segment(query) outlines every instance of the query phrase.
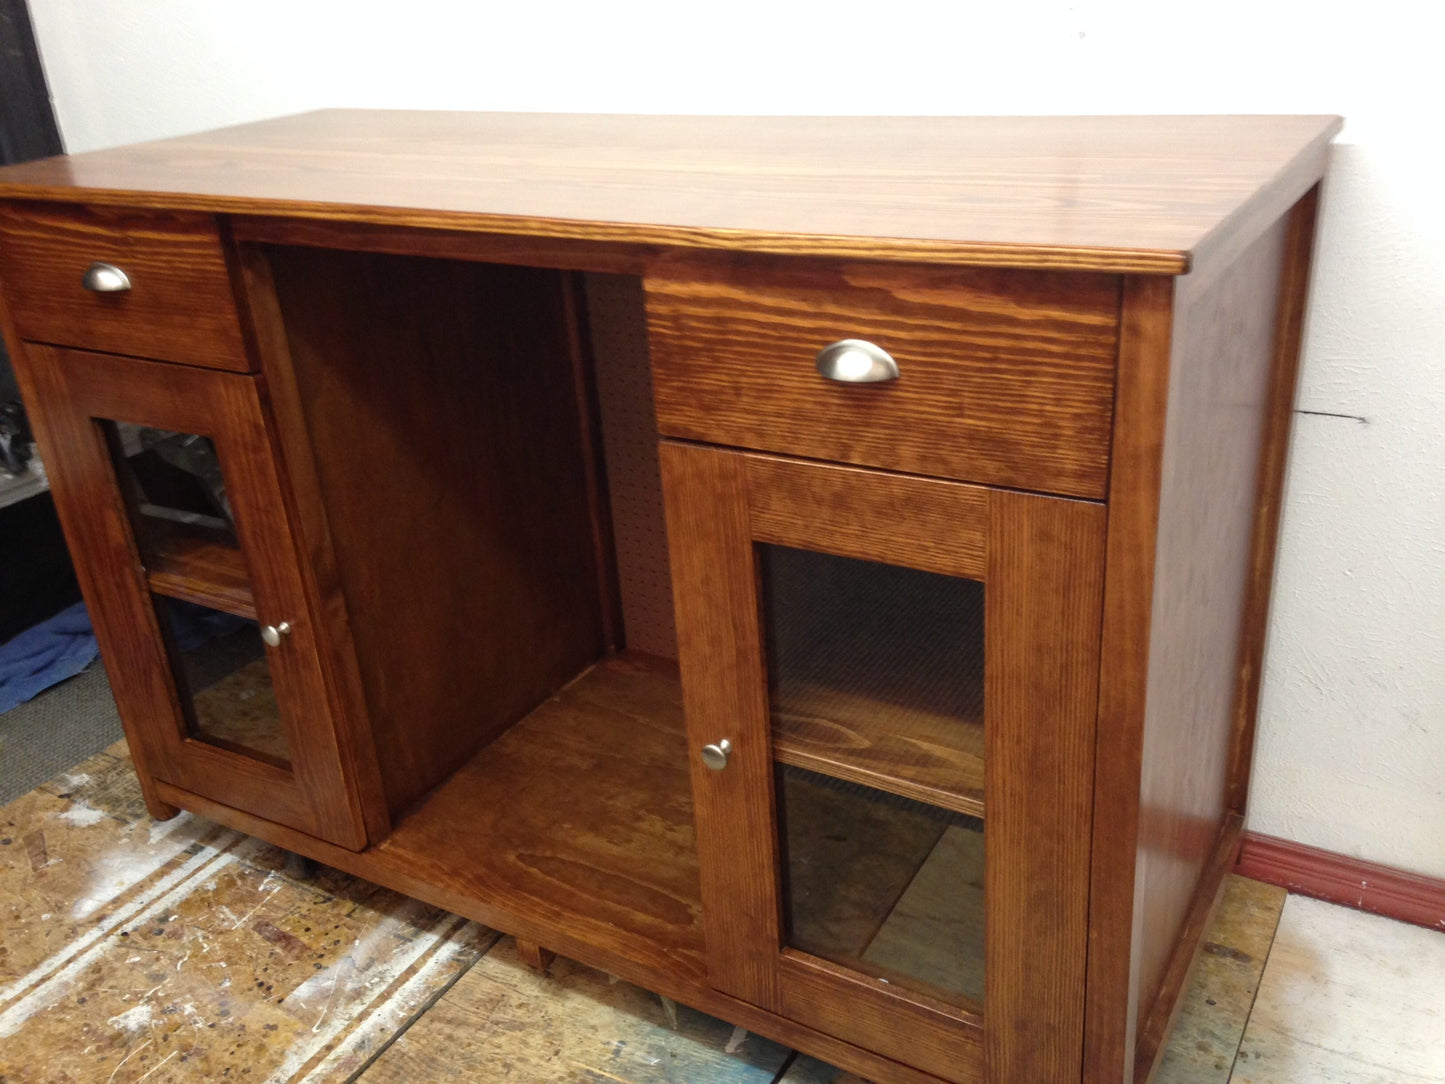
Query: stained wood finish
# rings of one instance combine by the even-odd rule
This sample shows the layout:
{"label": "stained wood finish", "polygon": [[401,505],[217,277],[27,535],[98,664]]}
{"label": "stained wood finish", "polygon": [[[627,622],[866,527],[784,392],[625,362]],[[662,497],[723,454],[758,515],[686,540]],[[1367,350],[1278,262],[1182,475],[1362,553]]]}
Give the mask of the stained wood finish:
{"label": "stained wood finish", "polygon": [[983,1030],[975,1019],[957,1009],[915,994],[906,1000],[896,997],[876,981],[819,959],[784,950],[780,963],[783,980],[783,1014],[810,1026],[835,1035],[869,1034],[873,1049],[948,1081],[973,1081],[985,1077]]}
{"label": "stained wood finish", "polygon": [[253,620],[257,618],[254,598],[243,555],[237,547],[212,540],[176,533],[167,533],[141,539],[141,557],[150,589],[158,594],[194,603]]}
{"label": "stained wood finish", "polygon": [[[1104,495],[1117,334],[1118,287],[1113,277],[825,264],[786,267],[746,260],[716,265],[687,261],[659,265],[644,277],[659,429],[670,436],[915,473],[1092,497]],[[818,350],[841,339],[865,339],[890,352],[902,371],[897,381],[845,385],[820,377],[813,364]]]}
{"label": "stained wood finish", "polygon": [[216,821],[537,944],[816,1056],[881,1084],[936,1084],[938,1078],[721,993],[709,981],[703,959],[702,899],[697,866],[680,682],[675,664],[626,653],[598,664],[472,758],[381,845],[356,853],[162,782],[158,790],[166,798]]}
{"label": "stained wood finish", "polygon": [[[17,383],[24,401],[33,405],[27,414],[37,439],[43,448],[59,447],[62,435],[51,437],[47,411],[34,409],[34,404],[41,403],[50,386],[43,372],[35,372],[30,361],[30,351],[43,352],[45,347],[30,347],[21,340],[15,328],[7,300],[8,292],[0,280],[0,329],[4,334]],[[159,822],[175,816],[180,810],[160,797],[151,765],[141,756],[135,763],[135,772],[147,812]],[[74,571],[86,600],[98,598],[105,590],[103,572],[108,571],[108,566],[93,568],[80,564]],[[118,705],[118,712],[127,740],[133,749],[144,749],[143,714]],[[56,513],[63,530],[68,511],[56,502]],[[64,536],[70,549],[69,539],[84,528],[78,524]],[[54,490],[53,477],[47,484]],[[71,555],[68,563],[77,564]],[[49,472],[54,473],[54,459]]]}
{"label": "stained wood finish", "polygon": [[1260,458],[1247,600],[1241,641],[1233,741],[1228,772],[1230,808],[1242,815],[1247,799],[1253,754],[1270,605],[1287,458],[1296,394],[1319,194],[1317,185],[1289,213],[1275,334],[1275,354],[1270,381]]}
{"label": "stained wood finish", "polygon": [[[140,212],[122,208],[35,204],[0,204],[0,265],[19,334],[27,339],[117,353],[141,355],[199,366],[245,372],[255,368],[243,345],[231,285],[215,218],[203,214]],[[116,264],[131,278],[132,288],[120,294],[96,294],[82,288],[82,275],[96,261]]]}
{"label": "stained wood finish", "polygon": [[354,780],[369,840],[383,840],[391,828],[391,817],[365,700],[363,683],[316,463],[310,452],[310,440],[285,326],[276,296],[269,262],[258,248],[242,246],[231,250],[244,332],[254,348],[269,395],[278,464],[284,475],[283,497],[295,544],[305,556],[303,588],[307,591],[307,604],[330,633],[320,642],[322,671],[335,712],[347,774]]}
{"label": "stained wood finish", "polygon": [[1286,222],[1264,233],[1230,270],[1200,292],[1190,291],[1176,310],[1161,485],[1140,785],[1141,814],[1136,892],[1140,910],[1138,1024],[1141,1028],[1165,990],[1164,978],[1227,813],[1228,767],[1233,740],[1244,612],[1249,588],[1255,492],[1265,432],[1275,338],[1277,288],[1283,267]]}
{"label": "stained wood finish", "polygon": [[1134,1075],[1136,1080],[1151,1081],[1166,1052],[1166,1041],[1182,1006],[1184,994],[1204,946],[1204,934],[1212,925],[1226,887],[1226,881],[1239,853],[1242,830],[1242,818],[1232,813],[1225,816],[1206,863],[1196,880],[1192,897],[1160,981],[1159,988],[1139,1026]]}
{"label": "stained wood finish", "polygon": [[[83,585],[118,703],[129,717],[128,730],[156,777],[349,848],[365,844],[359,804],[344,767],[319,666],[317,642],[326,635],[307,610],[256,381],[247,376],[36,346],[26,355],[39,397],[33,407],[50,441],[46,452],[65,468],[51,474],[55,496],[77,565],[86,569]],[[98,417],[211,436],[216,446],[260,618],[269,623],[290,622],[292,630],[282,648],[271,652],[269,661],[282,709],[292,769],[235,754],[191,737],[175,684],[173,665],[153,607],[142,561]]]}
{"label": "stained wood finish", "polygon": [[666,250],[656,245],[613,244],[602,241],[564,240],[457,229],[429,229],[372,223],[249,215],[230,216],[231,237],[242,243],[250,242],[488,262],[589,272],[638,276]]}
{"label": "stained wood finish", "polygon": [[792,688],[786,704],[774,707],[774,754],[775,760],[973,816],[984,816],[984,720],[927,714],[914,710],[879,712],[879,702],[812,685],[805,689]]}
{"label": "stained wood finish", "polygon": [[1445,879],[1429,877],[1258,833],[1245,832],[1235,869],[1240,875],[1289,889],[1292,893],[1318,899],[1436,930],[1445,929]]}
{"label": "stained wood finish", "polygon": [[[265,382],[173,365],[164,386],[121,379],[135,363],[28,345],[25,336],[78,343],[99,324],[26,301],[5,245],[0,265],[17,320],[1,314],[40,433],[108,657],[123,659],[116,689],[152,812],[193,809],[645,984],[879,1081],[937,1079],[878,1050],[957,1076],[1004,1081],[1077,1079],[1126,1083],[1148,1075],[1245,789],[1313,208],[1312,190],[1338,118],[614,118],[330,112],[0,171],[1,221],[26,265],[54,275],[81,236],[137,245],[174,273],[154,337],[85,343],[205,365],[262,365]],[[768,734],[755,555],[763,541],[985,579],[989,653],[983,757],[988,975],[981,1048],[976,1018],[780,949],[773,756],[863,778],[861,759]],[[186,777],[167,758],[182,726],[139,561],[83,391],[201,432],[215,415],[228,420],[243,526],[260,617],[281,597],[300,614],[305,660],[281,685],[334,768],[323,811],[299,799],[280,768],[189,741]],[[577,296],[564,277],[523,267],[642,272],[653,281],[658,368],[695,382],[658,406],[686,435],[858,464],[827,467],[668,443],[663,458],[690,733],[680,730],[675,680],[634,659],[608,665],[599,702],[591,676],[506,729],[615,640],[604,478],[590,420],[590,361]],[[815,331],[844,316],[844,335],[900,336],[906,378],[873,399],[908,411],[823,409],[788,361],[810,375]],[[527,664],[467,673],[450,618]],[[168,574],[152,556],[151,578],[185,591],[205,585],[199,560]],[[696,746],[737,734],[727,771],[705,772]],[[1004,486],[999,492],[863,469],[873,465]],[[400,819],[391,840],[360,855],[317,837],[379,840]],[[406,818],[416,800],[488,738],[492,743]],[[1102,498],[1101,506],[1025,494],[1023,486]],[[489,602],[473,573],[478,566],[507,581]],[[484,402],[478,371],[515,379]],[[398,468],[378,492],[367,454]],[[1097,734],[1086,709],[1097,662]],[[491,336],[508,367],[473,349]],[[52,330],[17,329],[22,308]],[[669,808],[638,818],[636,796]],[[908,378],[935,371],[942,395]]]}
{"label": "stained wood finish", "polygon": [[461,767],[415,812],[398,822],[388,840],[370,852],[372,863],[402,871],[415,882],[442,885],[452,902],[470,898],[493,914],[526,915],[530,924],[502,923],[496,927],[570,955],[580,940],[648,967],[700,982],[703,976],[701,903],[678,678],[673,663],[624,654],[604,661],[552,696]]}
{"label": "stained wood finish", "polygon": [[1338,117],[808,117],[668,117],[331,111],[255,123],[209,133],[14,167],[0,173],[5,193],[30,198],[68,198],[75,187],[88,188],[91,202],[289,216],[415,227],[476,230],[541,239],[881,259],[1170,274],[1188,271],[1194,254],[1227,249],[1232,238],[1280,215],[1322,175],[1326,145],[1341,123]]}
{"label": "stained wood finish", "polygon": [[[294,375],[277,390],[304,429],[326,522],[302,519],[309,549],[330,546],[355,648],[389,811],[398,817],[467,758],[602,653],[605,645],[596,523],[590,512],[605,506],[589,494],[588,445],[583,436],[576,340],[568,337],[568,300],[560,275],[544,271],[297,248],[267,250],[287,355],[267,363]],[[268,349],[281,349],[277,335],[269,334]]]}
{"label": "stained wood finish", "polygon": [[1092,796],[1105,542],[1103,506],[997,491],[990,495],[989,556],[986,591],[986,949],[985,1051],[990,1082],[1064,1080],[1077,1075],[1083,1042]]}
{"label": "stained wood finish", "polygon": [[[956,491],[954,531],[963,550],[977,552],[983,538],[986,617],[984,811],[990,861],[986,870],[988,987],[984,1009],[984,1052],[990,1081],[1062,1079],[1068,1066],[1076,1073],[1082,1051],[1088,888],[1088,857],[1105,513],[1101,505],[997,492],[933,483]],[[788,525],[790,544],[828,549],[836,533],[848,540],[850,524],[893,498],[888,476],[826,465],[765,463],[757,473],[745,454],[664,443],[664,486],[674,550],[681,658],[692,741],[728,736],[748,760],[694,779],[700,840],[716,832],[711,850],[702,849],[704,892],[734,890],[741,899],[727,909],[718,941],[708,925],[709,970],[739,967],[735,953],[743,952],[757,988],[780,991],[782,1012],[819,1029],[840,1028],[869,1047],[950,1079],[968,1080],[978,1067],[977,1041],[960,1010],[942,1011],[894,986],[880,998],[876,981],[838,975],[776,949],[778,846],[773,836],[738,829],[739,818],[752,817],[763,830],[774,817],[769,747],[773,739],[767,700],[753,553],[757,506]],[[893,500],[894,538],[921,538],[919,565],[937,564],[941,541],[911,519],[912,505]],[[791,508],[751,483],[781,470],[794,471]],[[764,915],[760,930],[739,929],[737,914]],[[890,559],[908,564],[907,555],[886,543]]]}
{"label": "stained wood finish", "polygon": [[1253,498],[1262,466],[1272,398],[1278,396],[1277,291],[1286,267],[1286,220],[1263,233],[1229,269],[1198,280],[1127,280],[1116,414],[1100,713],[1100,750],[1094,843],[1087,1080],[1142,1080],[1151,1070],[1160,1035],[1145,1023],[1169,1012],[1171,961],[1191,953],[1189,911],[1217,875],[1210,861],[1231,806],[1230,752],[1238,741],[1245,610],[1261,531]]}
{"label": "stained wood finish", "polygon": [[1139,830],[1139,786],[1157,528],[1164,424],[1167,401],[1175,282],[1170,279],[1131,277],[1124,282],[1109,499],[1093,821],[1084,1080],[1093,1084],[1128,1084],[1132,1077],[1137,992],[1136,917],[1134,867]]}
{"label": "stained wood finish", "polygon": [[520,938],[515,940],[515,945],[518,957],[526,965],[536,971],[546,971],[555,959],[555,954],[545,949],[535,942]]}
{"label": "stained wood finish", "polygon": [[[778,457],[753,455],[745,460],[750,498],[750,521],[757,541],[821,551],[847,557],[898,563],[946,575],[977,579],[983,576],[986,557],[986,536],[981,526],[989,497],[984,488],[842,467],[822,472],[814,465]],[[846,503],[851,513],[845,518],[829,511]],[[813,513],[827,521],[827,527],[820,526]]]}
{"label": "stained wood finish", "polygon": [[[704,915],[708,978],[721,991],[771,1011],[780,1011],[778,981],[771,951],[782,939],[778,893],[777,826],[772,784],[773,768],[745,463],[742,456],[664,441],[660,456],[674,592],[703,898],[728,903],[707,908]],[[710,771],[700,761],[701,748],[727,738],[734,746],[725,771]]]}

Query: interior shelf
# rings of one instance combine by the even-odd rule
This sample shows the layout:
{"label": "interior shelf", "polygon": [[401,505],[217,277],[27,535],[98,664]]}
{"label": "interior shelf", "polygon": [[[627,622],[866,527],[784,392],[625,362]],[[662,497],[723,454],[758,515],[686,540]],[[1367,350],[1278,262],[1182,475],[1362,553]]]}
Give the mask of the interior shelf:
{"label": "interior shelf", "polygon": [[145,540],[143,559],[150,588],[157,594],[194,603],[256,621],[257,615],[249,578],[241,552],[236,545],[202,535],[176,530],[150,531]]}
{"label": "interior shelf", "polygon": [[984,813],[984,586],[976,581],[769,544],[760,548],[774,755],[778,761],[977,817]]}
{"label": "interior shelf", "polygon": [[984,815],[984,731],[982,718],[963,719],[884,701],[810,682],[778,682],[773,710],[775,760],[980,818]]}
{"label": "interior shelf", "polygon": [[596,664],[478,752],[410,816],[401,821],[373,856],[391,868],[474,900],[555,923],[701,982],[704,975],[700,887],[679,676],[674,662],[624,652]]}

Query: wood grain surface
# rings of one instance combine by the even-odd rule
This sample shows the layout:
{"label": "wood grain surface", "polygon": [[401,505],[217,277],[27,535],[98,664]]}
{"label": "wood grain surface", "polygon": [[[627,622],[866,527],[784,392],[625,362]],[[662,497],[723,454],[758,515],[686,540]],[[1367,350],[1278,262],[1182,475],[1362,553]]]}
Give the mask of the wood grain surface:
{"label": "wood grain surface", "polygon": [[1134,869],[1140,812],[1137,798],[1141,768],[1145,692],[1149,661],[1149,638],[1165,411],[1167,402],[1175,282],[1166,279],[1138,276],[1124,280],[1115,420],[1112,449],[1098,707],[1094,823],[1090,887],[1090,920],[1084,1080],[1090,1084],[1129,1084],[1135,1043],[1134,1002],[1137,995]]}
{"label": "wood grain surface", "polygon": [[1162,1035],[1144,1030],[1160,997],[1171,998],[1165,979],[1205,872],[1217,881],[1225,871],[1210,866],[1226,816],[1244,621],[1252,571],[1257,484],[1266,432],[1275,353],[1278,288],[1283,270],[1288,219],[1283,218],[1242,255],[1233,268],[1198,291],[1178,291],[1164,437],[1139,797],[1141,808],[1136,867],[1139,1059],[1135,1079],[1145,1079]]}
{"label": "wood grain surface", "polygon": [[1264,656],[1287,461],[1298,382],[1319,195],[1318,185],[1293,208],[1289,215],[1275,329],[1274,351],[1259,464],[1247,599],[1240,645],[1239,680],[1235,700],[1235,717],[1227,802],[1232,810],[1243,815],[1248,796],[1264,662]]}
{"label": "wood grain surface", "polygon": [[909,708],[900,711],[885,701],[840,693],[823,685],[789,685],[784,698],[774,708],[774,756],[779,761],[973,816],[984,816],[984,739],[982,718],[960,718]]}
{"label": "wood grain surface", "polygon": [[[983,575],[986,559],[986,536],[983,526],[989,496],[985,488],[829,464],[806,463],[775,456],[749,455],[746,462],[751,527],[758,541],[873,561],[892,562],[943,575],[977,579]],[[847,516],[836,513],[843,505],[848,508]]]}
{"label": "wood grain surface", "polygon": [[[1105,494],[1119,287],[1114,277],[829,264],[776,266],[752,260],[705,266],[699,260],[660,265],[644,278],[659,430],[667,436],[983,483],[1092,497]],[[851,385],[825,379],[815,370],[814,357],[826,345],[844,339],[864,339],[886,350],[898,363],[901,375],[894,381]]]}
{"label": "wood grain surface", "polygon": [[236,546],[179,532],[157,533],[141,539],[142,557],[151,590],[162,595],[195,603],[253,620],[257,617],[254,598],[243,556]]}
{"label": "wood grain surface", "polygon": [[1225,890],[1228,876],[1239,854],[1242,830],[1242,816],[1228,812],[1219,824],[1218,832],[1203,866],[1195,875],[1193,891],[1154,995],[1139,1025],[1135,1062],[1135,1080],[1153,1081],[1166,1052],[1168,1038],[1183,1004],[1184,995],[1201,954],[1207,949],[1203,939],[1206,931],[1212,927]]}
{"label": "wood grain surface", "polygon": [[1258,571],[1261,539],[1269,534],[1255,505],[1261,473],[1268,474],[1270,402],[1278,402],[1279,365],[1292,362],[1278,346],[1277,301],[1285,264],[1289,217],[1280,217],[1224,272],[1172,284],[1149,278],[1126,279],[1110,491],[1110,518],[1099,718],[1100,755],[1096,788],[1085,1080],[1144,1080],[1158,1051],[1160,1002],[1171,1000],[1170,963],[1190,951],[1189,913],[1219,871],[1211,862],[1227,814],[1240,811],[1230,787],[1243,730],[1238,715],[1250,652],[1245,605]]}
{"label": "wood grain surface", "polygon": [[[390,811],[398,817],[468,757],[602,654],[605,648],[599,561],[577,366],[563,275],[543,270],[276,246],[267,251],[288,359],[267,357],[268,369],[287,368],[296,386],[276,385],[304,418],[304,441],[293,439],[292,457],[310,454],[355,651]],[[307,516],[302,525],[319,533],[322,524]]]}
{"label": "wood grain surface", "polygon": [[784,1014],[825,1032],[862,1039],[872,1049],[946,1081],[971,1084],[983,1075],[986,1052],[984,1036],[975,1017],[952,1006],[913,994],[906,998],[897,997],[888,984],[817,958],[785,949],[780,960]]}
{"label": "wood grain surface", "polygon": [[[986,539],[985,812],[990,857],[987,871],[988,981],[984,1013],[984,1056],[990,1081],[1064,1079],[1070,1066],[1076,1072],[1082,1050],[1098,639],[1103,587],[1105,510],[1102,505],[997,491],[955,526],[964,543],[981,531]],[[707,900],[730,900],[716,926],[733,932],[727,941],[708,941],[710,967],[721,949],[723,968],[744,971],[767,993],[777,984],[784,1013],[822,1030],[834,1029],[887,1055],[952,1079],[967,1079],[978,1054],[968,1054],[968,1013],[929,1006],[927,998],[831,970],[810,959],[778,954],[774,817],[769,749],[771,729],[754,554],[753,505],[776,499],[751,490],[750,455],[665,442],[663,449],[664,482],[673,541],[682,664],[691,728],[695,712],[708,728],[692,738],[729,736],[748,758],[717,773],[694,769],[700,839],[711,835],[720,868],[704,883]],[[821,464],[791,466],[817,477],[825,500],[808,500],[808,486],[794,486],[790,520],[807,528],[807,543],[827,552],[830,535],[847,527],[886,488],[887,476]],[[893,508],[899,531],[907,532],[912,507],[903,502]],[[756,806],[757,829],[738,830],[740,810]],[[939,540],[919,528],[920,562]],[[888,559],[909,563],[895,547]]]}
{"label": "wood grain surface", "polygon": [[[33,203],[0,205],[0,269],[20,335],[32,340],[243,372],[254,368],[242,341],[234,297],[217,224],[213,216],[190,213],[165,213]],[[82,286],[82,276],[95,261],[118,265],[131,279],[131,290],[108,294],[93,293]]]}
{"label": "wood grain surface", "polygon": [[[709,980],[724,992],[777,1012],[779,997],[773,947],[782,943],[778,879],[779,861],[767,692],[744,456],[706,448],[663,441],[660,453],[691,769],[703,894],[708,901],[728,901],[704,910]],[[709,770],[702,763],[698,751],[725,738],[734,746],[724,771]]]}
{"label": "wood grain surface", "polygon": [[1323,172],[1325,147],[1342,122],[1337,117],[668,117],[327,110],[130,147],[10,167],[0,174],[3,195],[73,200],[78,186],[88,201],[309,217],[425,227],[476,229],[543,239],[1091,270],[1181,273],[1263,213],[1265,222],[1285,211]]}
{"label": "wood grain surface", "polygon": [[991,494],[988,571],[985,592],[988,647],[986,662],[986,929],[985,1053],[990,1084],[1071,1079],[1077,1074],[1083,1045],[1094,765],[1106,516],[1102,505],[1007,492]]}
{"label": "wood grain surface", "polygon": [[[326,634],[306,607],[300,563],[293,547],[256,379],[244,375],[38,346],[27,353],[28,368],[40,393],[33,412],[47,441],[53,488],[121,712],[154,777],[260,814],[341,846],[358,848],[366,842],[358,798],[346,769],[319,665],[318,643]],[[180,660],[158,622],[131,521],[116,478],[109,443],[94,418],[109,418],[213,438],[260,619],[267,623],[290,622],[291,633],[269,660],[285,722],[290,770],[194,739],[193,717],[174,679]]]}

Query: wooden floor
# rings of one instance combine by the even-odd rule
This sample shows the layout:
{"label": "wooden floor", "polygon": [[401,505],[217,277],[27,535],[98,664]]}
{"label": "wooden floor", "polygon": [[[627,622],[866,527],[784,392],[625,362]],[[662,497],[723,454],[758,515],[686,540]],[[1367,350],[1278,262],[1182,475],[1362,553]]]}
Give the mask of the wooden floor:
{"label": "wooden floor", "polygon": [[[124,1084],[233,1080],[412,1084],[425,1081],[838,1084],[854,1079],[766,1040],[561,958],[540,975],[519,962],[514,942],[462,919],[322,867],[304,868],[285,853],[187,814],[159,825],[146,817],[121,745],[0,810],[0,1080]],[[1445,1080],[1445,935],[1310,901],[1234,877],[1157,1080],[1162,1084],[1398,1084]]]}

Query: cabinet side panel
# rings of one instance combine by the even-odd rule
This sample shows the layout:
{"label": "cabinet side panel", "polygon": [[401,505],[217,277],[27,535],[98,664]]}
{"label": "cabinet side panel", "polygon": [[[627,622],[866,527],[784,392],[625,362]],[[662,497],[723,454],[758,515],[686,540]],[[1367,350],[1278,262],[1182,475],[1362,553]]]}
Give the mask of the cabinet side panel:
{"label": "cabinet side panel", "polygon": [[1256,492],[1274,358],[1276,311],[1287,224],[1283,219],[1262,235],[1231,267],[1196,293],[1182,280],[1177,299],[1162,465],[1140,784],[1140,811],[1135,890],[1138,968],[1134,1023],[1139,1037],[1135,1079],[1147,1074],[1163,1029],[1150,1016],[1168,1016],[1177,991],[1164,988],[1172,954],[1194,950],[1179,942],[1195,897],[1214,890],[1201,882],[1229,813],[1227,790],[1244,613],[1250,578]]}
{"label": "cabinet side panel", "polygon": [[602,652],[604,636],[582,426],[563,285],[558,272],[404,257],[280,247],[267,249],[346,603],[389,808],[399,813]]}
{"label": "cabinet side panel", "polygon": [[1292,427],[1319,197],[1319,185],[1314,186],[1291,211],[1276,330],[1276,353],[1259,475],[1248,608],[1246,612],[1240,663],[1240,686],[1236,699],[1235,738],[1230,774],[1230,808],[1242,814],[1246,803],[1253,755],[1255,731],[1289,439]]}

